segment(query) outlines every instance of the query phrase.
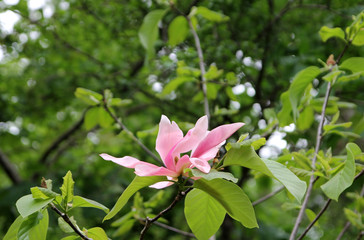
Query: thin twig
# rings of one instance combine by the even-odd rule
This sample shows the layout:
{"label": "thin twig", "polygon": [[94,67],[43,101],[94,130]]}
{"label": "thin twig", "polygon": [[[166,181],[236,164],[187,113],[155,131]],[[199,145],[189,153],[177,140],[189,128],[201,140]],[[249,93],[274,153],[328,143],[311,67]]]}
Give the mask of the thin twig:
{"label": "thin twig", "polygon": [[[305,230],[297,240],[299,240],[303,239],[308,232],[319,219],[322,215],[325,212],[332,201],[332,199],[328,199],[323,207],[312,222],[307,226]],[[358,179],[358,178],[364,174],[364,168],[362,171],[357,174],[354,178],[354,181]],[[364,193],[363,192],[364,186],[360,194]]]}
{"label": "thin twig", "polygon": [[13,164],[11,162],[5,154],[0,150],[0,164],[3,169],[7,175],[11,180],[14,184],[18,184],[22,181],[20,176]]}
{"label": "thin twig", "polygon": [[115,114],[113,114],[107,104],[105,98],[103,102],[103,107],[114,120],[122,129],[125,133],[127,133],[130,138],[136,143],[149,155],[156,161],[160,163],[162,163],[162,161],[150,150],[129,130]]}
{"label": "thin twig", "polygon": [[201,78],[202,90],[204,98],[204,108],[205,116],[206,114],[209,120],[210,118],[209,105],[207,95],[207,87],[205,75],[206,72],[205,67],[204,59],[202,50],[199,38],[189,17],[187,16],[185,16],[188,22],[192,33],[194,38],[195,44],[197,51],[199,59],[199,63],[201,74]]}
{"label": "thin twig", "polygon": [[194,234],[192,233],[186,232],[176,228],[170,226],[159,222],[157,221],[155,222],[154,223],[154,224],[161,227],[171,231],[175,232],[184,236],[192,238],[196,238]]}
{"label": "thin twig", "polygon": [[166,213],[172,209],[177,203],[179,201],[190,191],[193,189],[191,188],[190,188],[183,192],[178,192],[178,193],[173,202],[165,209],[161,211],[158,215],[151,219],[147,217],[145,220],[145,224],[143,229],[141,232],[140,236],[140,240],[143,240],[145,235],[147,231],[150,227],[152,223],[156,221]]}
{"label": "thin twig", "polygon": [[[321,141],[323,136],[322,135],[323,126],[325,121],[325,115],[326,109],[328,102],[331,89],[331,82],[328,82],[323,105],[322,108],[319,126],[318,126],[316,139],[315,152],[314,156],[313,157],[311,166],[312,168],[312,172],[314,172],[315,167],[318,153],[320,149]],[[290,236],[289,240],[294,240],[296,235],[298,231],[299,226],[301,222],[306,208],[308,203],[309,198],[311,194],[315,180],[315,176],[311,175],[308,188],[307,189],[306,194],[298,215],[293,229]],[[339,56],[335,62],[335,65],[338,65],[342,57],[350,45],[352,43],[349,41],[341,52]]]}
{"label": "thin twig", "polygon": [[281,186],[281,187],[270,193],[257,200],[252,203],[253,206],[257,205],[265,201],[274,196],[280,192],[284,189],[284,186]]}
{"label": "thin twig", "polygon": [[50,207],[60,216],[61,216],[68,225],[73,229],[75,233],[79,235],[82,239],[87,240],[92,240],[92,239],[86,236],[78,227],[79,226],[74,225],[70,219],[68,215],[62,212],[52,203],[50,203]]}
{"label": "thin twig", "polygon": [[360,240],[364,235],[364,230],[361,230],[358,235],[356,239],[356,240]]}

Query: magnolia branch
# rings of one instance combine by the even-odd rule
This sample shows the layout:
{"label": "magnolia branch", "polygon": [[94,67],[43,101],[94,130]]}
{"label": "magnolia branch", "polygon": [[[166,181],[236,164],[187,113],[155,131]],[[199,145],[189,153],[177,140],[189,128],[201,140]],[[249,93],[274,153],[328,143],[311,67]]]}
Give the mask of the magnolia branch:
{"label": "magnolia branch", "polygon": [[193,189],[191,188],[190,188],[183,192],[178,192],[178,193],[173,202],[165,209],[161,211],[158,215],[153,218],[148,218],[148,216],[145,220],[145,224],[143,229],[141,232],[140,236],[140,240],[143,240],[146,233],[152,224],[153,223],[155,222],[166,213],[170,211],[177,203],[179,201],[190,191]]}
{"label": "magnolia branch", "polygon": [[189,17],[187,16],[185,16],[188,22],[192,33],[194,38],[195,44],[197,51],[199,59],[199,64],[201,73],[202,89],[203,94],[204,98],[204,108],[205,116],[206,114],[209,120],[210,118],[209,105],[207,95],[207,87],[205,75],[206,72],[205,67],[204,59],[202,50],[199,38],[195,29]]}
{"label": "magnolia branch", "polygon": [[92,239],[86,236],[78,227],[79,226],[74,225],[70,219],[68,215],[62,212],[52,203],[50,203],[50,207],[61,217],[62,217],[65,222],[73,229],[75,233],[81,237],[82,239],[87,240],[92,240]]}
{"label": "magnolia branch", "polygon": [[[319,125],[317,129],[316,143],[315,148],[315,152],[313,157],[311,166],[312,168],[312,172],[314,171],[316,163],[318,152],[319,152],[322,138],[323,137],[322,132],[325,119],[326,108],[329,100],[329,96],[331,91],[332,83],[328,82],[323,105],[322,108]],[[315,180],[315,176],[311,175],[308,188],[303,202],[298,215],[293,229],[290,236],[289,240],[294,240],[303,217],[308,203],[309,198],[311,194]],[[350,45],[352,43],[349,41],[345,46],[344,48],[335,62],[335,65],[339,64],[340,61],[342,57]],[[332,69],[331,67],[330,72]]]}
{"label": "magnolia branch", "polygon": [[137,144],[149,155],[156,161],[160,163],[162,163],[162,161],[150,150],[128,129],[116,115],[112,113],[105,100],[105,98],[103,102],[103,107],[114,120],[131,139]]}
{"label": "magnolia branch", "polygon": [[[297,240],[302,240],[308,232],[319,219],[327,209],[330,204],[332,201],[332,199],[328,199],[323,207],[312,222],[307,226],[305,230]],[[354,182],[356,180],[364,174],[364,168],[362,171],[357,174],[354,178]],[[363,196],[364,194],[364,185],[363,188],[361,192],[361,196]],[[350,222],[349,221],[349,226],[347,228],[350,226]],[[341,238],[340,236],[339,240]]]}
{"label": "magnolia branch", "polygon": [[284,186],[281,186],[281,187],[270,193],[257,200],[252,203],[253,206],[257,205],[265,201],[274,196],[280,192],[284,189]]}

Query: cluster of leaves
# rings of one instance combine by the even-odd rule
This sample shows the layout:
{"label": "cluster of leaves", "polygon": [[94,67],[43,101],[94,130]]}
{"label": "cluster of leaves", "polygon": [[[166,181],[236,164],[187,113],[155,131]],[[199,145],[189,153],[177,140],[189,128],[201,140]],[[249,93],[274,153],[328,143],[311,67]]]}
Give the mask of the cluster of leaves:
{"label": "cluster of leaves", "polygon": [[43,240],[47,239],[47,234],[49,221],[48,208],[55,210],[60,216],[58,219],[58,226],[66,233],[70,235],[61,239],[66,240],[83,239],[75,233],[75,229],[91,239],[105,240],[109,239],[102,228],[98,227],[80,230],[75,219],[68,216],[73,209],[86,207],[100,209],[106,213],[110,212],[108,208],[101,204],[92,200],[79,196],[74,196],[74,181],[71,173],[69,170],[63,179],[63,184],[60,189],[61,190],[61,194],[52,191],[52,180],[42,180],[42,187],[31,187],[31,194],[21,197],[15,204],[20,215],[11,226],[4,238],[4,240],[11,240],[36,239]]}

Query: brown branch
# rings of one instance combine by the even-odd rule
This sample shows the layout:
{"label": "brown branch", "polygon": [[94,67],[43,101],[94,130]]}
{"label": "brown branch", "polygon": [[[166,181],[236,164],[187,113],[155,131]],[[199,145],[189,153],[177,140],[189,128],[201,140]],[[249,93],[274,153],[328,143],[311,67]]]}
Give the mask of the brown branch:
{"label": "brown branch", "polygon": [[86,109],[83,113],[81,118],[65,132],[58,137],[45,151],[42,155],[39,161],[41,164],[46,164],[47,160],[47,159],[51,153],[57,149],[60,145],[60,144],[66,140],[71,136],[78,130],[80,129],[84,121],[85,115],[88,109]]}
{"label": "brown branch", "polygon": [[104,108],[107,112],[121,128],[133,141],[137,144],[149,155],[156,161],[159,163],[163,163],[157,156],[140,141],[122,122],[116,115],[112,113],[106,102],[106,101],[105,97],[103,101],[103,106]]}
{"label": "brown branch", "polygon": [[177,233],[184,236],[191,238],[196,238],[194,234],[192,233],[186,232],[176,228],[170,226],[159,222],[157,221],[155,222],[154,223],[154,224],[161,227],[166,229]]}
{"label": "brown branch", "polygon": [[284,186],[281,186],[281,187],[270,193],[257,200],[252,203],[253,206],[257,205],[265,201],[274,196],[280,192],[284,189]]}
{"label": "brown branch", "polygon": [[178,192],[178,193],[174,200],[167,208],[163,210],[157,215],[153,218],[151,219],[147,217],[145,220],[145,224],[143,229],[141,232],[140,236],[140,240],[143,240],[145,235],[147,231],[153,223],[159,219],[163,215],[171,210],[188,192],[192,190],[192,188],[190,188],[183,192]]}
{"label": "brown branch", "polygon": [[50,203],[50,206],[59,216],[63,218],[66,223],[72,228],[77,235],[79,235],[82,239],[87,240],[92,240],[92,239],[86,236],[78,227],[73,224],[68,215],[62,212],[52,203]]}
{"label": "brown branch", "polygon": [[22,181],[20,176],[19,174],[14,166],[5,154],[0,150],[0,164],[3,169],[7,175],[15,185],[20,183]]}
{"label": "brown branch", "polygon": [[[297,240],[302,240],[308,232],[318,220],[323,214],[326,211],[332,200],[333,199],[328,199],[325,204],[323,208],[320,211],[312,222],[307,226],[305,230]],[[358,179],[358,178],[364,174],[364,168],[362,171],[357,174],[354,178],[354,181]]]}

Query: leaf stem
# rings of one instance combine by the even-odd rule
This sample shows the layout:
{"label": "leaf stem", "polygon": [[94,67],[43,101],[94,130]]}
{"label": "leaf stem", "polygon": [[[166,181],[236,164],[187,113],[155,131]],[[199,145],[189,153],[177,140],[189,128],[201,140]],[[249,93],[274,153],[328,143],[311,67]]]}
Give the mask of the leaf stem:
{"label": "leaf stem", "polygon": [[68,215],[62,212],[52,203],[50,203],[50,207],[60,216],[61,216],[68,225],[73,229],[75,233],[79,235],[82,239],[87,240],[92,240],[92,239],[86,236],[78,227],[79,226],[74,225],[70,219]]}
{"label": "leaf stem", "polygon": [[122,122],[120,119],[118,119],[116,115],[112,113],[106,102],[105,98],[104,96],[103,105],[104,108],[107,112],[122,129],[133,141],[137,144],[149,155],[156,161],[160,163],[163,163],[157,156],[140,141]]}
{"label": "leaf stem", "polygon": [[173,202],[166,208],[153,218],[148,218],[148,216],[145,220],[145,224],[144,227],[141,232],[140,236],[140,240],[143,240],[146,233],[148,229],[149,229],[153,222],[157,221],[163,215],[172,209],[177,203],[179,201],[190,191],[193,189],[191,188],[190,188],[183,192],[179,191]]}

